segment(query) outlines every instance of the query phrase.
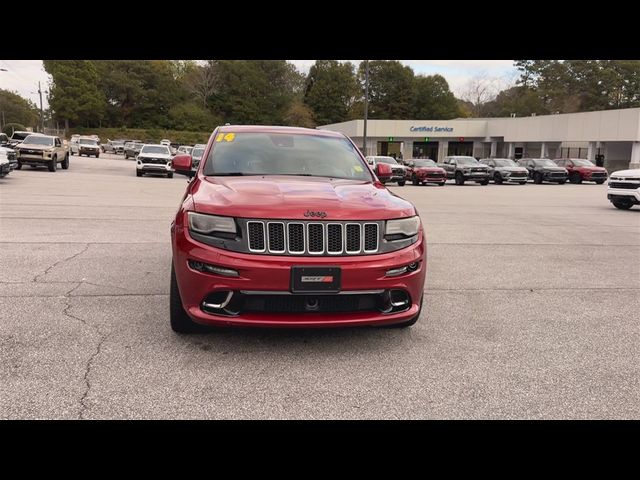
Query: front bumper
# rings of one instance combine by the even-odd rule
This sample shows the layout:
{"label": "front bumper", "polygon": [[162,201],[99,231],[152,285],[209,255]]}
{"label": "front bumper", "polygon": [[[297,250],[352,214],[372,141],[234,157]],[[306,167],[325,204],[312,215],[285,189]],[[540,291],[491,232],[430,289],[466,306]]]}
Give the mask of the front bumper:
{"label": "front bumper", "polygon": [[549,173],[544,173],[543,176],[543,181],[550,182],[558,183],[559,182],[566,182],[568,178],[568,175],[558,176],[553,175]]}
{"label": "front bumper", "polygon": [[626,189],[612,188],[608,188],[607,192],[607,196],[608,200],[612,201],[617,200],[622,200],[636,204],[640,204],[640,188],[636,189]]}
{"label": "front bumper", "polygon": [[[173,262],[184,309],[195,322],[208,325],[223,325],[277,327],[319,327],[392,324],[406,321],[412,318],[419,312],[426,274],[426,248],[422,232],[416,243],[404,249],[385,254],[335,257],[294,257],[288,256],[245,254],[220,249],[195,241],[183,227],[175,227],[172,236]],[[272,313],[261,311],[241,311],[235,315],[214,314],[203,310],[203,303],[210,294],[223,291],[244,292],[249,295],[278,294],[281,301],[291,298],[294,303],[301,294],[291,294],[291,266],[319,267],[324,266],[336,266],[341,268],[341,282],[340,295],[348,296],[357,292],[378,292],[395,290],[405,292],[409,300],[405,310],[387,314],[375,308],[365,311],[319,312],[304,312],[288,313],[284,310]],[[239,277],[226,277],[194,270],[189,265],[189,260],[237,270]],[[388,270],[418,262],[417,270],[395,277],[385,277]]]}
{"label": "front bumper", "polygon": [[79,154],[96,155],[100,153],[100,150],[97,148],[95,149],[79,148]]}
{"label": "front bumper", "polygon": [[159,173],[165,173],[172,172],[171,164],[145,164],[138,161],[135,168],[139,171],[154,173],[152,172]]}
{"label": "front bumper", "polygon": [[465,181],[485,181],[489,179],[490,177],[489,173],[482,173],[478,174],[470,173],[464,173],[463,171],[463,176]]}
{"label": "front bumper", "polygon": [[416,177],[419,182],[430,183],[439,183],[447,181],[447,177],[444,173],[439,175],[431,174],[416,174]]}

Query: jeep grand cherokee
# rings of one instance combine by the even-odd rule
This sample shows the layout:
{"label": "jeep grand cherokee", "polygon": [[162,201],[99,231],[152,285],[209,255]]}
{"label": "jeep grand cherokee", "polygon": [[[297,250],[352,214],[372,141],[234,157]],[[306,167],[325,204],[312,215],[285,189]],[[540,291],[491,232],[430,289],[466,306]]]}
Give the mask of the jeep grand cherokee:
{"label": "jeep grand cherokee", "polygon": [[295,327],[373,325],[408,326],[416,323],[421,310],[426,267],[426,246],[419,216],[413,205],[388,191],[368,166],[366,161],[352,141],[341,133],[289,127],[225,126],[214,130],[197,171],[192,170],[191,155],[174,156],[173,167],[176,173],[193,176],[171,228],[173,254],[170,289],[170,320],[173,330],[179,332],[198,331],[199,324],[212,325]]}

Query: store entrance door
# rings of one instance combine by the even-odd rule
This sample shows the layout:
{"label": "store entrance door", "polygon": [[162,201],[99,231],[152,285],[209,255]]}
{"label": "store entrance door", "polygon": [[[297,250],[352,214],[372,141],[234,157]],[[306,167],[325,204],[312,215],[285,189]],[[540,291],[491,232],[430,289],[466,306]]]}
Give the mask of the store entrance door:
{"label": "store entrance door", "polygon": [[447,155],[450,156],[456,155],[457,156],[473,156],[473,142],[450,142],[448,145],[448,151]]}
{"label": "store entrance door", "polygon": [[400,158],[401,148],[402,142],[377,141],[377,155],[382,156],[390,156],[396,158]]}
{"label": "store entrance door", "polygon": [[429,158],[437,162],[438,156],[439,142],[413,142],[413,150],[412,154],[414,159],[421,158]]}

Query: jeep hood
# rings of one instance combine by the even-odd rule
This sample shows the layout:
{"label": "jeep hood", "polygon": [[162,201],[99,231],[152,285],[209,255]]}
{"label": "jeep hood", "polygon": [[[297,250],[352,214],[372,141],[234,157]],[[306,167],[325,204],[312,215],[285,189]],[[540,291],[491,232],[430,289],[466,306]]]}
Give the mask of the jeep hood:
{"label": "jeep hood", "polygon": [[296,219],[305,220],[314,219],[303,215],[308,211],[319,211],[326,212],[326,220],[379,220],[415,216],[415,209],[411,203],[395,195],[384,187],[362,181],[319,177],[273,176],[249,176],[247,177],[198,177],[194,182],[192,193],[196,211],[227,216],[250,218]]}

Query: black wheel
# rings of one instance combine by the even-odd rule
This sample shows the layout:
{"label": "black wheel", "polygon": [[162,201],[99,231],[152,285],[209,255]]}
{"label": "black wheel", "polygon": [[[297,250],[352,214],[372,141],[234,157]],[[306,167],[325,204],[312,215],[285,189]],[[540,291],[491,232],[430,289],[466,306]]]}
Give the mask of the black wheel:
{"label": "black wheel", "polygon": [[57,168],[57,157],[54,156],[49,163],[48,168],[50,172],[56,172]]}
{"label": "black wheel", "polygon": [[487,185],[489,184],[489,180],[487,177],[487,179],[481,182],[478,182],[482,185]]}
{"label": "black wheel", "polygon": [[569,181],[573,184],[578,184],[582,183],[582,178],[578,172],[573,172],[569,177]]}
{"label": "black wheel", "polygon": [[196,333],[205,331],[205,327],[195,323],[191,319],[187,314],[183,307],[175,274],[174,266],[172,261],[171,271],[170,290],[170,324],[173,331],[179,333]]}
{"label": "black wheel", "polygon": [[62,170],[63,168],[65,170],[69,168],[69,154],[67,154],[61,164]]}
{"label": "black wheel", "polygon": [[626,210],[630,209],[633,205],[631,202],[623,201],[614,201],[612,202],[615,207],[619,209]]}
{"label": "black wheel", "polygon": [[566,180],[562,180],[558,182],[561,186],[562,185],[566,183]]}
{"label": "black wheel", "polygon": [[30,166],[30,168],[34,169],[38,166],[36,165],[32,164],[28,166]]}
{"label": "black wheel", "polygon": [[167,178],[171,179],[172,177],[173,179],[173,172],[171,172],[167,174]]}
{"label": "black wheel", "polygon": [[535,185],[536,184],[540,184],[543,182],[543,178],[541,173],[537,172],[536,172],[533,177]]}
{"label": "black wheel", "polygon": [[138,170],[136,170],[136,175],[137,177],[141,177],[143,176],[143,172],[142,172]]}
{"label": "black wheel", "polygon": [[441,186],[444,186],[446,182],[441,182],[437,185]]}
{"label": "black wheel", "polygon": [[596,180],[595,183],[599,185],[603,184],[604,182],[604,180]]}
{"label": "black wheel", "polygon": [[418,186],[420,183],[415,175],[412,178],[412,183],[414,186]]}
{"label": "black wheel", "polygon": [[128,160],[129,156],[125,153],[125,159]]}
{"label": "black wheel", "polygon": [[22,163],[20,162],[18,162],[17,166],[14,168],[17,170],[21,170],[22,168]]}
{"label": "black wheel", "polygon": [[523,181],[518,183],[521,185],[524,185],[528,182],[525,181]]}
{"label": "black wheel", "polygon": [[494,175],[494,182],[497,184],[503,184],[503,179],[500,173],[496,172]]}
{"label": "black wheel", "polygon": [[99,158],[99,153],[94,156],[97,158]]}
{"label": "black wheel", "polygon": [[398,186],[405,186],[406,181],[398,181]]}
{"label": "black wheel", "polygon": [[455,184],[458,185],[464,185],[465,182],[463,174],[460,172],[456,172],[455,175]]}
{"label": "black wheel", "polygon": [[419,310],[416,315],[409,320],[404,322],[386,326],[388,328],[406,328],[411,326],[415,324],[419,319],[423,303],[423,297],[424,299],[423,295],[420,302],[420,305]]}

